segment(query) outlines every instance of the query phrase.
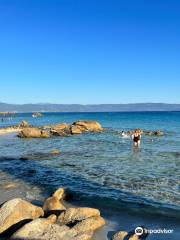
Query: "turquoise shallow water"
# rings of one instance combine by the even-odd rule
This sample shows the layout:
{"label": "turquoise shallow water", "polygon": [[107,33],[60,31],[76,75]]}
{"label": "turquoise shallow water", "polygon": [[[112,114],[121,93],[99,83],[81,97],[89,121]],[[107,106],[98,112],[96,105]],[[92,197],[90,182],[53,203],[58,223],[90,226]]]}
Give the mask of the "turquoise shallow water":
{"label": "turquoise shallow water", "polygon": [[[38,199],[48,194],[59,186],[63,186],[72,191],[76,200],[94,202],[98,205],[115,210],[126,207],[136,211],[140,209],[147,212],[153,209],[166,215],[174,215],[179,218],[180,208],[180,190],[179,186],[180,172],[180,112],[163,112],[159,113],[152,112],[140,113],[45,113],[43,118],[32,118],[30,114],[19,114],[13,118],[0,123],[0,127],[17,124],[24,119],[35,125],[46,125],[64,122],[71,123],[79,119],[88,120],[98,120],[106,130],[104,133],[78,135],[64,138],[58,137],[54,137],[50,139],[19,139],[12,135],[4,136],[0,136],[0,178],[2,183],[13,181],[23,186],[21,190],[20,194],[26,193],[26,197],[33,199]],[[123,130],[129,130],[135,128],[140,128],[146,130],[161,130],[165,132],[165,136],[161,137],[157,137],[143,136],[140,150],[133,151],[131,139],[123,139],[119,133]],[[52,156],[49,152],[54,149],[58,149],[62,151],[60,155]],[[28,155],[28,160],[22,160],[23,157]]]}

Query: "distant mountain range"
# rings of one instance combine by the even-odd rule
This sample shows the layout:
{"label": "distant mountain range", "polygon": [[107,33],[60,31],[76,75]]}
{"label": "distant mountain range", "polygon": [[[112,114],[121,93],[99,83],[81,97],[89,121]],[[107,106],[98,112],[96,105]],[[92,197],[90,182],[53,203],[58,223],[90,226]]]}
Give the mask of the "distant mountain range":
{"label": "distant mountain range", "polygon": [[180,104],[155,103],[145,103],[123,104],[92,104],[87,105],[75,104],[52,104],[48,103],[36,104],[14,104],[0,103],[0,112],[5,112],[3,111],[10,112],[123,112],[144,111],[180,111]]}

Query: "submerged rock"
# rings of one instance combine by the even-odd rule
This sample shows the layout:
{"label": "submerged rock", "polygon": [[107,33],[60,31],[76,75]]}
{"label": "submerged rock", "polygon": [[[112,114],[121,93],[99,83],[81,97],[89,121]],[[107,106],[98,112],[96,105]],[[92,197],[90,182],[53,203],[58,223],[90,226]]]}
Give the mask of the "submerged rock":
{"label": "submerged rock", "polygon": [[55,149],[49,152],[54,155],[58,155],[62,152],[59,150]]}
{"label": "submerged rock", "polygon": [[0,188],[7,190],[14,189],[18,187],[19,186],[15,183],[10,183],[6,184],[0,184]]}
{"label": "submerged rock", "polygon": [[60,154],[60,151],[56,151],[58,152],[39,152],[31,153],[24,155],[23,155],[19,158],[14,158],[12,159],[23,160],[42,160],[51,159],[55,157],[56,155]]}
{"label": "submerged rock", "polygon": [[38,128],[32,127],[30,128],[24,128],[18,135],[18,137],[23,138],[49,138],[50,136],[50,134],[46,131],[40,129]]}
{"label": "submerged rock", "polygon": [[144,131],[145,136],[146,135],[153,136],[163,136],[164,134],[164,132],[159,130],[155,131],[148,130],[150,131]]}
{"label": "submerged rock", "polygon": [[16,224],[24,220],[36,219],[37,218],[44,215],[42,208],[36,206],[20,198],[15,198],[15,199],[5,202],[0,209],[0,234],[7,230],[8,229],[15,224]]}

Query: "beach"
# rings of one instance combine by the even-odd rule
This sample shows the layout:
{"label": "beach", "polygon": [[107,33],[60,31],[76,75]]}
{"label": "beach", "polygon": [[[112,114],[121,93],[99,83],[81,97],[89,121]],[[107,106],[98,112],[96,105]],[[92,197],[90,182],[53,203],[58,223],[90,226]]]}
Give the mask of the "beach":
{"label": "beach", "polygon": [[[173,234],[152,234],[146,239],[178,239],[179,235],[179,215],[180,211],[179,206],[178,178],[179,170],[179,159],[180,155],[178,145],[180,138],[180,124],[179,126],[180,113],[175,113],[47,113],[41,118],[33,119],[30,114],[21,114],[13,118],[13,122],[3,122],[0,128],[10,129],[7,132],[12,134],[1,135],[0,140],[1,147],[0,156],[1,163],[0,174],[1,183],[0,190],[0,203],[16,197],[21,197],[26,199],[31,202],[42,204],[45,198],[49,197],[51,193],[60,187],[65,187],[74,197],[66,203],[72,206],[85,206],[100,209],[102,215],[106,221],[106,225],[96,233],[95,239],[100,240],[111,239],[112,234],[119,231],[131,231],[138,226],[144,226],[151,229],[161,228],[172,229],[174,230]],[[66,137],[58,136],[54,136],[50,138],[27,139],[17,138],[17,128],[15,132],[9,127],[17,125],[23,120],[27,120],[32,126],[46,126],[65,122],[69,124],[81,119],[100,122],[105,131],[101,132],[85,133]],[[131,140],[122,138],[120,134],[122,130],[129,131],[136,128],[147,130],[160,130],[164,132],[164,136],[142,136],[141,148],[134,151]],[[11,186],[5,190],[3,186],[14,182],[14,187]],[[4,134],[6,130],[0,130]]]}
{"label": "beach", "polygon": [[13,133],[17,133],[21,131],[23,129],[19,128],[8,127],[6,128],[0,129],[0,135],[4,135]]}

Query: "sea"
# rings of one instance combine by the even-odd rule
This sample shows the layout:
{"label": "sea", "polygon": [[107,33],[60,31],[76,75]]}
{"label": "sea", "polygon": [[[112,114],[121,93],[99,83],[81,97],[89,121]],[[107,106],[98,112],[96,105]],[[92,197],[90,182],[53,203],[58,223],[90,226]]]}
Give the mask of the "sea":
{"label": "sea", "polygon": [[[19,124],[23,119],[35,126],[42,126],[61,123],[72,123],[78,120],[94,120],[99,122],[105,130],[100,133],[90,133],[75,135],[68,137],[54,137],[47,139],[23,139],[16,137],[16,134],[12,134],[0,136],[0,204],[5,201],[14,197],[21,197],[37,203],[42,201],[47,197],[55,190],[60,187],[64,187],[68,193],[72,202],[78,205],[96,207],[100,209],[108,219],[116,222],[116,228],[128,228],[125,223],[126,219],[132,229],[135,224],[144,225],[151,228],[170,228],[174,230],[174,234],[159,234],[151,236],[149,239],[180,239],[180,126],[180,112],[106,112],[104,113],[43,113],[43,117],[33,118],[31,113],[18,113],[11,118],[7,117],[0,124],[0,128]],[[160,130],[164,132],[164,136],[142,136],[140,148],[134,148],[130,137],[124,138],[121,134],[122,131],[128,131],[136,128],[146,130]],[[3,189],[2,186],[8,183],[15,183],[18,187],[14,189]],[[55,150],[60,151],[60,154],[51,154]]]}

